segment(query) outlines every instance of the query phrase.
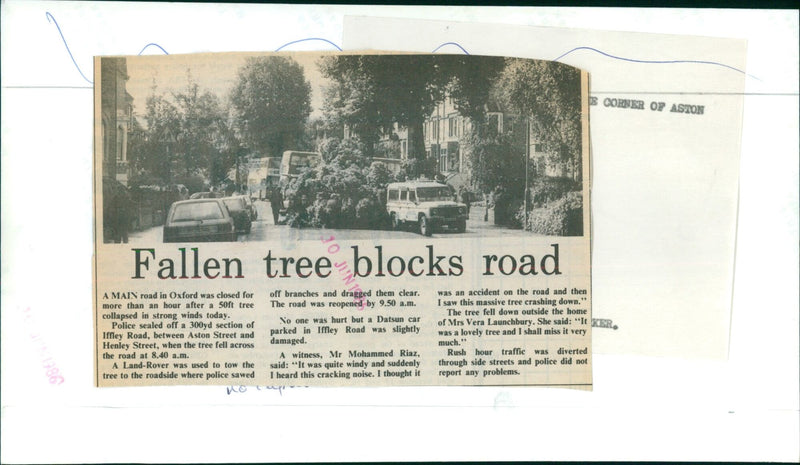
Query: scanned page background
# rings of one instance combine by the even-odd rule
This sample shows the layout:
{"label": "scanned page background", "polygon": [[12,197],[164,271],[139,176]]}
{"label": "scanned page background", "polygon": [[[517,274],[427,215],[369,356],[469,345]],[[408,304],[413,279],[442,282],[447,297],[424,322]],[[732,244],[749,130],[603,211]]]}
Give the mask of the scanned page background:
{"label": "scanned page background", "polygon": [[[2,16],[3,164],[2,455],[6,462],[215,460],[480,459],[553,459],[796,460],[798,453],[797,256],[798,30],[796,13],[755,11],[558,10],[344,7],[301,8],[274,6],[157,5],[154,10],[130,4],[4,3]],[[223,387],[93,389],[92,384],[91,253],[91,157],[92,99],[90,86],[76,70],[47,11],[56,18],[82,71],[89,74],[93,55],[135,53],[155,41],[171,53],[234,50],[273,50],[301,37],[323,37],[340,42],[344,14],[416,17],[435,19],[747,38],[747,70],[761,80],[746,82],[746,95],[740,176],[740,202],[729,360],[717,361],[601,354],[594,357],[594,393],[496,388],[295,389],[227,393]],[[41,363],[43,349],[53,357],[64,375],[64,384],[51,385]],[[147,447],[130,447],[130,438],[146,428],[150,432]],[[332,47],[324,42],[293,44],[292,49]],[[458,450],[441,448],[443,441],[464,444],[464,436],[471,440]],[[397,447],[397,434],[415,441],[413,447]],[[343,449],[341,444],[355,439],[358,447]],[[228,447],[214,448],[211,436]]]}

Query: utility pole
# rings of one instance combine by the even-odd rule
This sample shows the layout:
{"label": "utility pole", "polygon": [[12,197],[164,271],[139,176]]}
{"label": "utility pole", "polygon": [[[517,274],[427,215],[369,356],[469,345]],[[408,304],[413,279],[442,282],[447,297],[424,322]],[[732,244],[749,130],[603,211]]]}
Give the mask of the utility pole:
{"label": "utility pole", "polygon": [[525,162],[525,179],[524,202],[524,221],[523,230],[528,230],[529,199],[528,190],[529,183],[528,174],[528,165],[530,157],[530,148],[531,144],[530,135],[530,122],[528,117],[526,115],[526,139]]}

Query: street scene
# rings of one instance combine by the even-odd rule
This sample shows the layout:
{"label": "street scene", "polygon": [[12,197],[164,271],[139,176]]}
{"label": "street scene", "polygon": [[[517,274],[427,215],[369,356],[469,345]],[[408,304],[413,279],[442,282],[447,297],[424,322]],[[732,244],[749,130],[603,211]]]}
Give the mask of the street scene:
{"label": "street scene", "polygon": [[[258,211],[258,218],[252,222],[251,232],[239,234],[236,240],[240,242],[275,240],[284,242],[302,240],[320,240],[320,229],[292,228],[285,224],[274,224],[272,217],[272,210],[268,202],[256,200],[254,204]],[[436,239],[446,239],[456,235],[461,238],[479,236],[526,237],[533,237],[541,235],[517,229],[512,229],[494,225],[493,214],[490,208],[488,220],[484,221],[486,210],[483,206],[473,206],[467,221],[466,229],[463,233],[449,232],[433,233],[430,237]],[[352,240],[371,239],[405,239],[420,235],[417,231],[409,229],[399,230],[389,230],[325,229],[325,233]],[[142,245],[162,242],[163,226],[154,226],[143,230],[129,232],[129,243],[136,245]]]}
{"label": "street scene", "polygon": [[102,222],[104,243],[204,242],[209,241],[262,241],[284,236],[297,239],[317,238],[319,229],[338,231],[351,238],[460,238],[472,236],[583,236],[585,220],[581,113],[584,102],[579,70],[559,63],[512,58],[453,55],[351,55],[298,53],[290,54],[228,54],[175,57],[110,57],[101,59],[101,116],[98,129],[102,139]]}

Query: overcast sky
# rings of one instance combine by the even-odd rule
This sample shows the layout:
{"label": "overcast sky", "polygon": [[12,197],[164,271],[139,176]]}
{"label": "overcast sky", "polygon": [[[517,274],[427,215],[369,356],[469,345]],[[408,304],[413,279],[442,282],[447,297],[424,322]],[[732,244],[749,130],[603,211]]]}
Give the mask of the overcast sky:
{"label": "overcast sky", "polygon": [[[143,118],[146,111],[146,100],[152,93],[153,84],[155,80],[157,94],[171,96],[171,92],[178,92],[186,89],[188,73],[191,73],[192,80],[197,83],[201,92],[208,90],[217,95],[221,104],[225,105],[230,91],[236,81],[239,68],[244,65],[247,57],[263,55],[256,53],[220,53],[214,54],[136,56],[127,58],[127,70],[129,77],[126,86],[133,98],[134,112],[139,120],[140,124],[144,124]],[[322,89],[326,81],[318,71],[316,63],[321,54],[317,53],[293,53],[291,57],[303,67],[306,80],[310,82],[312,91],[311,100],[312,118],[322,116]]]}

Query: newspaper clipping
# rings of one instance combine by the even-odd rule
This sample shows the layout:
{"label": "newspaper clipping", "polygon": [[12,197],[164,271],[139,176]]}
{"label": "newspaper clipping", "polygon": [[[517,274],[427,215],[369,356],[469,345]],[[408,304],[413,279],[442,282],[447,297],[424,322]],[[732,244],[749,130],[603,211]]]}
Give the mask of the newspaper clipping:
{"label": "newspaper clipping", "polygon": [[588,74],[557,62],[502,57],[420,54],[247,53],[156,56],[104,57],[95,58],[95,247],[94,268],[95,382],[96,386],[204,385],[398,386],[403,385],[526,385],[591,389],[590,165],[588,127]]}

